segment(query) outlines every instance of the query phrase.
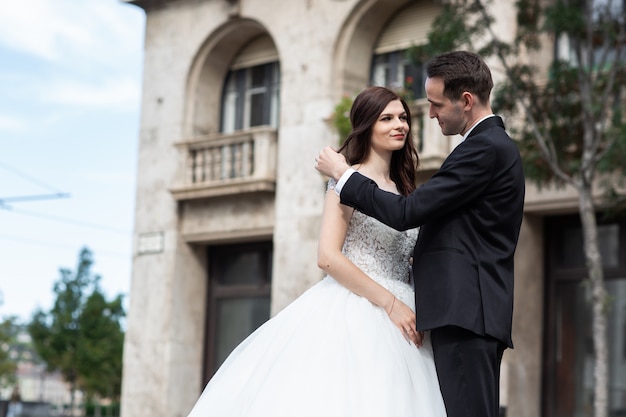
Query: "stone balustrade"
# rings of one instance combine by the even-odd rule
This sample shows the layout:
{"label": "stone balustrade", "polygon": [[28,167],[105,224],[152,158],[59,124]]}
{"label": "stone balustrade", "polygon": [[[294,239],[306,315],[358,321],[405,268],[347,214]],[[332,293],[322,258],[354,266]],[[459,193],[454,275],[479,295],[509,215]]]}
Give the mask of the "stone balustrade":
{"label": "stone balustrade", "polygon": [[193,138],[176,144],[181,151],[182,178],[170,191],[177,200],[184,200],[216,197],[220,196],[253,192],[275,192],[276,174],[277,135],[276,129],[266,126],[250,128],[244,132],[238,132],[227,134],[216,134]]}

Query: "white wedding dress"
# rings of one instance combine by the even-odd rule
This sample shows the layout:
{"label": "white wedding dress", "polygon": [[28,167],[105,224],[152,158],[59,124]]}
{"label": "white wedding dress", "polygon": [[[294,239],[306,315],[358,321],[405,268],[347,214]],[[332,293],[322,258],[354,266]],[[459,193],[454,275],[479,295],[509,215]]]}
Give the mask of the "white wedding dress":
{"label": "white wedding dress", "polygon": [[[188,417],[444,417],[445,411],[440,392],[428,332],[421,349],[407,341],[382,308],[348,290],[328,275],[254,332],[233,351],[208,384]],[[395,294],[397,298],[414,309],[414,292],[409,282],[409,258],[417,236],[417,230],[399,232],[355,210],[347,231],[343,253],[368,275]]]}

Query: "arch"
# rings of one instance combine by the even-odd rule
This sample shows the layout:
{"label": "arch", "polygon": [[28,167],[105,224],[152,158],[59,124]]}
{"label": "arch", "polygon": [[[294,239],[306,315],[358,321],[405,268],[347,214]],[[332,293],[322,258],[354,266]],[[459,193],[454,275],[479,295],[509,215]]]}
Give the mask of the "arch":
{"label": "arch", "polygon": [[434,2],[430,0],[413,1],[401,0],[362,0],[354,8],[345,22],[339,35],[334,49],[333,70],[333,93],[337,101],[343,95],[353,95],[369,84],[372,56],[374,51],[382,38],[384,42],[385,30],[391,23],[402,19],[401,13],[406,10],[411,9],[411,15],[415,13],[415,7],[424,7],[425,13],[429,16],[433,15]]}
{"label": "arch", "polygon": [[265,51],[271,51],[278,57],[278,53],[274,43],[265,27],[257,21],[250,19],[234,19],[222,25],[211,34],[200,48],[191,65],[186,87],[185,136],[190,137],[205,135],[218,132],[222,92],[225,77],[232,64],[245,47],[249,58],[252,52],[248,45],[255,45],[263,47]]}

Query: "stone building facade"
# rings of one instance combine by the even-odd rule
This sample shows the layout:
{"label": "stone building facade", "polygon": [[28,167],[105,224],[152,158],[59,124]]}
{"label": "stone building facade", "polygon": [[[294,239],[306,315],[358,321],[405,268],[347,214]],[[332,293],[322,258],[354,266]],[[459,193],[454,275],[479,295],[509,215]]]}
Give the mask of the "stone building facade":
{"label": "stone building facade", "polygon": [[[314,158],[323,146],[337,144],[338,136],[329,121],[335,106],[344,95],[353,95],[371,83],[408,88],[413,95],[414,125],[425,180],[435,171],[460,139],[442,136],[437,123],[427,118],[422,67],[407,62],[404,50],[423,42],[440,7],[433,0],[127,0],[146,11],[144,79],[137,183],[133,271],[124,359],[122,417],[185,417],[217,366],[240,340],[324,276],[316,265],[317,244],[326,180],[314,170]],[[584,306],[585,289],[577,284],[585,274],[579,251],[580,228],[576,220],[577,198],[572,190],[537,190],[529,183],[519,247],[516,254],[515,349],[505,352],[500,399],[508,417],[583,415],[594,383],[589,370],[588,336],[582,326],[590,317]],[[612,319],[612,347],[611,410],[626,408],[625,354],[626,310],[626,225],[615,221],[602,227],[603,250],[609,255],[610,285],[617,301]],[[513,37],[515,18],[512,0],[495,2],[496,30],[504,39]],[[548,47],[545,56],[530,57],[548,63],[552,56]],[[490,61],[496,81],[502,74],[497,64]]]}

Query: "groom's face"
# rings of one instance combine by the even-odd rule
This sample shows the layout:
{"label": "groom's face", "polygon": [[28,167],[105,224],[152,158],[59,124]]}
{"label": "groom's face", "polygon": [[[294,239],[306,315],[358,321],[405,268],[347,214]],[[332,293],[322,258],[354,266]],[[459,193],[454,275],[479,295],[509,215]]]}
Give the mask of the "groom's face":
{"label": "groom's face", "polygon": [[427,78],[425,84],[425,90],[427,98],[430,104],[429,109],[429,117],[437,119],[444,135],[454,135],[462,133],[466,124],[465,118],[464,107],[462,100],[453,101],[444,95],[444,83],[442,78],[438,77]]}

